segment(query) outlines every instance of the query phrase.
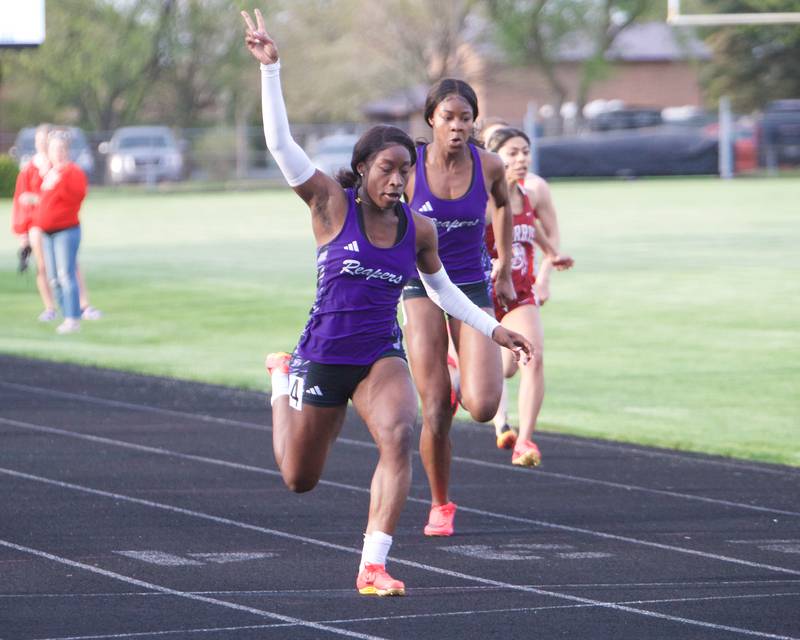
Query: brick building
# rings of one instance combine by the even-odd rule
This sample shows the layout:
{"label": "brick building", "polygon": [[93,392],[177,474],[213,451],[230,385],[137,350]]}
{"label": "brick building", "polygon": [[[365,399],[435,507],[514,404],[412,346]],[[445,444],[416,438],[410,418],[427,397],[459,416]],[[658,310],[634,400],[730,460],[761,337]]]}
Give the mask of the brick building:
{"label": "brick building", "polygon": [[[689,31],[674,29],[661,21],[633,25],[619,35],[607,55],[611,68],[607,77],[592,84],[587,100],[620,100],[629,105],[646,107],[703,106],[703,95],[699,80],[699,66],[712,55],[707,47]],[[510,65],[490,46],[472,47],[460,76],[471,84],[477,92],[482,115],[498,116],[517,124],[521,123],[530,101],[541,107],[554,103],[554,97],[542,71],[533,65],[523,67]],[[412,87],[396,94],[365,105],[363,111],[370,121],[394,122],[410,131],[413,136],[426,135],[428,130],[423,123],[421,114],[427,87]],[[577,96],[580,77],[580,64],[590,56],[590,47],[579,36],[563,46],[557,57],[557,75],[567,91],[567,101],[574,101]]]}

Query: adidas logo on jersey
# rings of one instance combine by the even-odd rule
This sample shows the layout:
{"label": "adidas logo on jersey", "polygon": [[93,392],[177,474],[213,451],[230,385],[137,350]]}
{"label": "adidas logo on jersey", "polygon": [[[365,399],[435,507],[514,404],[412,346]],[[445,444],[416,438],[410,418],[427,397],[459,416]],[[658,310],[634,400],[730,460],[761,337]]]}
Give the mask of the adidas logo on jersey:
{"label": "adidas logo on jersey", "polygon": [[427,201],[417,210],[421,213],[425,213],[432,212],[433,208],[430,202],[431,201]]}
{"label": "adidas logo on jersey", "polygon": [[308,394],[321,397],[323,394],[320,388],[316,385],[312,387],[305,390],[305,393]]}
{"label": "adidas logo on jersey", "polygon": [[346,245],[345,245],[344,249],[348,251],[357,252],[359,252],[358,242],[354,240],[350,243]]}

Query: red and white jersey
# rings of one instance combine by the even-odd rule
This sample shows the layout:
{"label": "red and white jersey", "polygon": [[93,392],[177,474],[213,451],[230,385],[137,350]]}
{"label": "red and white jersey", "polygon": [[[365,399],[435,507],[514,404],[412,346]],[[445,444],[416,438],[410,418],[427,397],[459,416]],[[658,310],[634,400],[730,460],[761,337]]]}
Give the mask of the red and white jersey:
{"label": "red and white jersey", "polygon": [[[523,298],[529,296],[532,290],[535,279],[536,268],[534,253],[534,246],[535,230],[534,221],[536,217],[535,209],[531,204],[526,191],[522,185],[518,185],[523,197],[523,206],[522,211],[513,215],[513,239],[511,264],[513,284],[518,297]],[[494,259],[498,258],[497,251],[492,225],[487,225],[485,240],[489,255]]]}

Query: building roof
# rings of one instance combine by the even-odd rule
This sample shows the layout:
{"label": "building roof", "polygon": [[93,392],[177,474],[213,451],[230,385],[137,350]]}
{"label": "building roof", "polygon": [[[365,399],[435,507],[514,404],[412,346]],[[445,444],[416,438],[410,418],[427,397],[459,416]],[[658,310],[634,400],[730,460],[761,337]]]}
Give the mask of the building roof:
{"label": "building roof", "polygon": [[[672,27],[663,22],[635,23],[620,33],[607,53],[606,59],[612,62],[677,62],[689,60],[708,60],[711,56],[711,51],[695,34],[692,29]],[[362,105],[363,115],[372,120],[390,120],[404,118],[423,109],[428,87],[424,85],[416,85]],[[558,52],[557,59],[560,63],[580,63],[590,57],[592,50],[590,41],[585,34],[575,33],[567,37]],[[482,43],[481,55],[495,59],[502,65],[502,56],[488,40]]]}
{"label": "building roof", "polygon": [[399,91],[386,97],[369,102],[362,106],[362,111],[368,118],[376,120],[385,119],[389,120],[407,117],[409,114],[421,111],[424,106],[428,88],[424,85],[417,85]]}
{"label": "building roof", "polygon": [[[617,37],[606,55],[606,60],[623,62],[684,61],[690,59],[708,60],[711,56],[711,51],[695,34],[692,30],[683,28],[677,29],[663,22],[648,22],[646,23],[635,23],[621,32]],[[591,43],[585,35],[576,33],[568,37],[558,52],[558,60],[562,62],[579,62],[589,58],[592,52]]]}

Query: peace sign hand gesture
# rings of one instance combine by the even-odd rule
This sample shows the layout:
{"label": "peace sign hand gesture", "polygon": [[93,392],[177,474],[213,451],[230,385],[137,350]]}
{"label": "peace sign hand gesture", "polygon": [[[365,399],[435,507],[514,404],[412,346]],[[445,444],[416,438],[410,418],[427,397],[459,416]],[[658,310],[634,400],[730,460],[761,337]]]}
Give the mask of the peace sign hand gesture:
{"label": "peace sign hand gesture", "polygon": [[246,24],[245,41],[248,48],[252,55],[260,62],[265,65],[272,64],[278,61],[279,57],[277,47],[275,43],[270,37],[265,28],[264,18],[259,9],[254,10],[257,23],[255,26],[250,16],[246,11],[242,11],[241,14]]}

